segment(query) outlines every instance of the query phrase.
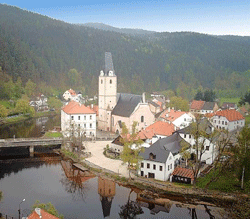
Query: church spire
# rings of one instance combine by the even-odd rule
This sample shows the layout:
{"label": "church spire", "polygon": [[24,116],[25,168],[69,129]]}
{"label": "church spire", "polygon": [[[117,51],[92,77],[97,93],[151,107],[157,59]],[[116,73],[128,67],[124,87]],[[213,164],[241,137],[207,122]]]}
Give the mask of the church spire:
{"label": "church spire", "polygon": [[[105,52],[105,75],[107,75],[111,76],[115,75],[115,73],[113,65],[112,56],[110,52]],[[109,74],[112,73],[112,75]]]}

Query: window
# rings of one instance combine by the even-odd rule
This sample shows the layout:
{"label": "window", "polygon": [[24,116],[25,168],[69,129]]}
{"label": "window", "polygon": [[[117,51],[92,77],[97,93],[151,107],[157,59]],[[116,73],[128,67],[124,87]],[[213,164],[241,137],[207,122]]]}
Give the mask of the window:
{"label": "window", "polygon": [[209,151],[209,146],[206,146],[206,150]]}
{"label": "window", "polygon": [[110,80],[110,84],[112,84],[112,80]]}
{"label": "window", "polygon": [[170,164],[170,169],[172,169],[172,164]]}
{"label": "window", "polygon": [[224,121],[222,121],[222,125],[224,125]]}
{"label": "window", "polygon": [[84,116],[84,120],[86,120],[86,116]]}
{"label": "window", "polygon": [[159,166],[159,170],[162,171],[163,169],[163,167],[161,166]]}
{"label": "window", "polygon": [[168,170],[170,170],[170,166],[168,164]]}
{"label": "window", "polygon": [[154,163],[153,167],[154,171],[156,169],[156,165]]}
{"label": "window", "polygon": [[103,80],[101,80],[101,84],[103,84]]}
{"label": "window", "polygon": [[90,120],[92,120],[92,115],[90,115]]}
{"label": "window", "polygon": [[80,120],[80,116],[78,116],[78,120]]}
{"label": "window", "polygon": [[84,123],[84,128],[86,128],[86,123]]}
{"label": "window", "polygon": [[142,161],[141,166],[141,168],[144,168],[144,163]]}
{"label": "window", "polygon": [[80,124],[78,124],[79,129],[80,128]]}
{"label": "window", "polygon": [[191,135],[189,135],[190,140],[191,139]]}
{"label": "window", "polygon": [[225,125],[227,125],[227,121],[225,121]]}
{"label": "window", "polygon": [[92,128],[92,123],[90,123],[90,128]]}
{"label": "window", "polygon": [[220,120],[219,119],[218,124],[220,124]]}
{"label": "window", "polygon": [[184,138],[186,138],[186,134],[184,134]]}
{"label": "window", "polygon": [[144,122],[144,116],[141,116],[141,122]]}
{"label": "window", "polygon": [[144,176],[144,172],[142,170],[141,172],[141,176]]}
{"label": "window", "polygon": [[216,120],[214,120],[214,123],[216,123]]}
{"label": "window", "polygon": [[148,162],[147,164],[147,168],[149,169],[150,168],[150,164]]}
{"label": "window", "polygon": [[186,118],[184,118],[184,121],[186,121]]}
{"label": "window", "polygon": [[74,116],[71,116],[72,121],[74,118]]}
{"label": "window", "polygon": [[90,135],[92,135],[92,132],[90,132]]}

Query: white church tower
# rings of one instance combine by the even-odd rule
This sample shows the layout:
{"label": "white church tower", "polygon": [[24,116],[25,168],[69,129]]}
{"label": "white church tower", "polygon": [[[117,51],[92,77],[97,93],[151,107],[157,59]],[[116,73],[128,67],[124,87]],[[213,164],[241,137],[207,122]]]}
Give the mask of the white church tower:
{"label": "white church tower", "polygon": [[99,94],[98,99],[99,113],[98,128],[102,130],[109,131],[111,131],[111,113],[115,106],[116,106],[117,100],[117,77],[115,74],[114,68],[113,67],[112,56],[110,52],[105,52],[105,71],[101,70],[100,72],[99,81]]}

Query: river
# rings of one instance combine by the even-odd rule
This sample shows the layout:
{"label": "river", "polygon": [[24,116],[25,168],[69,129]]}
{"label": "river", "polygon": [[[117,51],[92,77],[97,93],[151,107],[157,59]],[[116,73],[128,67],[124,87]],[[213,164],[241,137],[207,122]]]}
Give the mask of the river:
{"label": "river", "polygon": [[127,188],[120,185],[111,180],[95,176],[89,172],[85,173],[72,167],[70,162],[62,160],[58,157],[40,156],[39,157],[1,161],[0,178],[0,188],[3,192],[3,199],[0,203],[0,212],[14,218],[18,218],[18,211],[20,202],[24,199],[27,200],[21,204],[22,215],[27,216],[36,200],[46,203],[51,202],[62,215],[66,218],[72,219],[89,218],[122,218],[128,212],[137,214],[137,218],[196,218],[212,218],[211,214],[216,218],[221,218],[219,213],[222,209],[215,207],[208,207],[210,216],[203,205],[195,205],[188,206],[180,202],[177,202],[166,199],[165,204],[161,205],[154,204],[139,196],[139,190],[134,188]]}

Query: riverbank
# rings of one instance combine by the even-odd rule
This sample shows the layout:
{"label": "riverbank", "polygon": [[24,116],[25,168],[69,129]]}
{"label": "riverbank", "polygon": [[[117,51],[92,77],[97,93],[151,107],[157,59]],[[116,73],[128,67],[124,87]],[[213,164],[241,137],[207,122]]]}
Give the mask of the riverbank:
{"label": "riverbank", "polygon": [[33,115],[35,116],[24,115],[20,115],[11,117],[7,117],[0,120],[0,125],[8,125],[17,123],[25,121],[29,119],[36,118],[45,117],[54,116],[60,113],[61,112],[53,111],[47,111],[43,112],[37,112]]}
{"label": "riverbank", "polygon": [[[111,161],[119,161],[109,159],[109,161],[102,162],[100,157],[93,158],[94,154],[90,158],[80,159],[79,158],[75,159],[73,158],[74,162],[80,163],[82,165],[86,167],[91,171],[92,171],[98,176],[110,178],[123,185],[127,187],[134,187],[142,191],[146,192],[150,198],[155,196],[161,198],[166,198],[170,197],[180,201],[186,202],[194,204],[199,204],[203,203],[209,206],[217,206],[228,207],[228,205],[231,205],[236,202],[240,198],[249,198],[249,196],[244,194],[236,193],[228,193],[212,190],[206,190],[189,185],[174,183],[166,182],[135,176],[133,176],[133,179],[129,179],[127,174],[121,171],[119,172],[107,167],[112,166],[116,170],[118,166],[114,166],[114,163],[110,164]],[[100,145],[104,146],[108,142],[104,142]],[[94,145],[88,145],[89,148]],[[73,157],[65,155],[68,157]],[[100,144],[100,142],[97,143]]]}

